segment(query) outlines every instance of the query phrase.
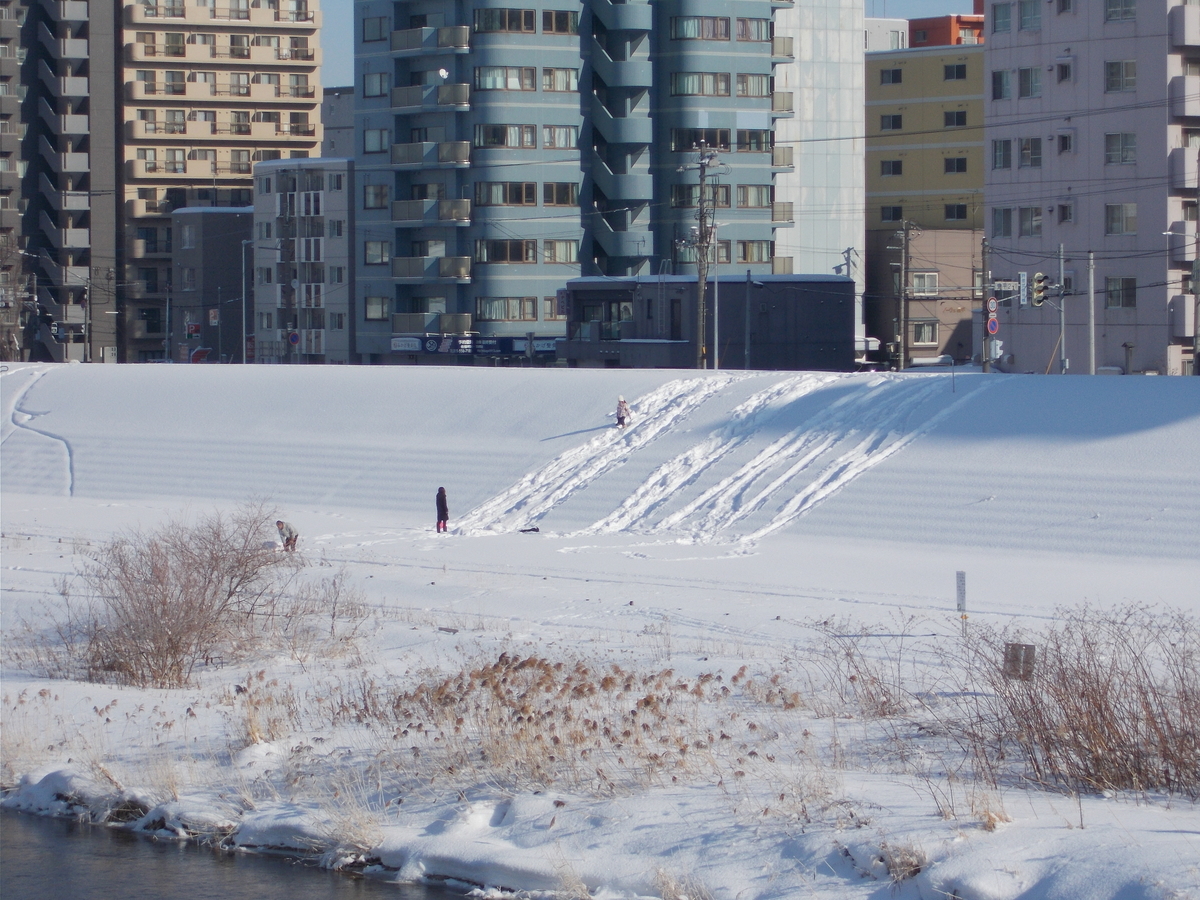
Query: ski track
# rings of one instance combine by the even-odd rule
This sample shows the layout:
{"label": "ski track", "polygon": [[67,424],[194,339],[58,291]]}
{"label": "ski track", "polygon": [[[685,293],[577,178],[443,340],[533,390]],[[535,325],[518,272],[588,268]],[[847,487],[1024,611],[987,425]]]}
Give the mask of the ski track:
{"label": "ski track", "polygon": [[[45,469],[44,451],[37,450],[38,438],[45,438],[57,444],[66,456],[62,473],[64,483],[50,493],[64,492],[73,497],[75,489],[75,463],[71,443],[63,437],[37,428],[30,424],[37,417],[47,413],[26,411],[21,408],[24,400],[38,383],[53,370],[46,368],[32,370],[24,368],[3,372],[5,380],[21,380],[25,382],[4,404],[4,425],[0,440],[0,447],[12,441],[3,456],[3,462],[0,466],[6,485],[26,483],[35,489],[42,484],[53,487],[54,473]],[[27,454],[39,458],[36,466],[27,466]],[[17,446],[33,440],[33,447]],[[30,481],[29,477],[32,473],[41,473]]]}
{"label": "ski track", "polygon": [[637,452],[677,425],[708,400],[741,376],[726,376],[672,381],[632,403],[635,423],[619,433],[603,433],[583,444],[565,452],[540,469],[527,475],[507,490],[474,509],[461,519],[453,533],[474,534],[513,530],[535,522],[574,493],[584,488],[600,476],[625,463]]}
{"label": "ski track", "polygon": [[644,520],[677,491],[693,483],[707,470],[751,439],[759,428],[793,402],[845,376],[835,375],[803,375],[788,379],[754,395],[735,408],[732,421],[705,440],[657,468],[646,481],[609,516],[583,530],[579,534],[607,533],[625,530]]}

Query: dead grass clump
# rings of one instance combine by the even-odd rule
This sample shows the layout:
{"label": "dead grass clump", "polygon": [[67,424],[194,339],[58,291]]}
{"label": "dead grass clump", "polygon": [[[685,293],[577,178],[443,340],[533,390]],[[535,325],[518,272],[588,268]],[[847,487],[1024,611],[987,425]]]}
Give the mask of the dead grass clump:
{"label": "dead grass clump", "polygon": [[984,740],[976,742],[985,767],[996,768],[998,760],[1014,754],[1024,761],[1027,776],[1038,783],[1072,791],[1161,790],[1194,798],[1200,795],[1200,633],[1194,619],[1185,613],[1135,606],[1103,613],[1085,606],[1057,613],[1058,622],[1037,636],[1036,663],[1028,680],[1005,677],[1002,664],[1005,643],[1014,639],[1004,632],[983,632],[971,647],[975,671],[990,690],[980,703],[973,726]]}
{"label": "dead grass clump", "polygon": [[923,850],[911,844],[895,844],[884,841],[880,845],[880,859],[888,874],[893,885],[897,885],[918,875],[927,864],[927,857]]}
{"label": "dead grass clump", "polygon": [[663,900],[712,900],[712,894],[698,879],[690,875],[675,875],[659,868],[655,873],[653,880],[653,887]]}

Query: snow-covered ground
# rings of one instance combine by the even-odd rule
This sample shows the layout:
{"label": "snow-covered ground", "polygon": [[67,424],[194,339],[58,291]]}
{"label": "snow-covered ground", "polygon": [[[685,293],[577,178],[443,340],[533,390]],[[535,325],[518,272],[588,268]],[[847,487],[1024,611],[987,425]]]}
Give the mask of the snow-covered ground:
{"label": "snow-covered ground", "polygon": [[[1059,608],[1087,603],[1099,613],[1136,603],[1200,613],[1200,379],[999,376],[480,369],[11,365],[2,377],[3,598],[0,621],[6,644],[61,606],[58,587],[94,547],[120,532],[266,499],[301,532],[302,578],[319,579],[342,570],[368,612],[353,648],[271,647],[254,659],[203,667],[191,687],[175,692],[43,679],[7,660],[3,673],[3,779],[16,785],[3,802],[36,811],[100,810],[134,798],[151,811],[134,824],[155,832],[229,830],[241,847],[360,847],[388,876],[610,898],[956,897],[960,900],[1084,900],[1200,897],[1200,810],[1186,799],[1150,794],[1075,797],[1008,779],[991,788],[967,776],[964,754],[929,726],[952,709],[956,683],[945,661],[962,636],[954,573],[967,572],[967,628],[1004,628],[1033,642]],[[503,670],[532,697],[553,682],[561,731],[482,703],[456,723],[407,690],[524,658],[529,670]],[[821,649],[850,646],[871,656],[907,688],[905,714],[877,721],[829,700],[853,692]],[[434,492],[448,489],[452,533],[434,535]],[[524,746],[561,737],[570,750],[528,761]],[[915,876],[893,885],[885,870],[910,856],[923,862]],[[634,406],[629,430],[612,427],[618,393]],[[593,745],[568,735],[597,723]]]}

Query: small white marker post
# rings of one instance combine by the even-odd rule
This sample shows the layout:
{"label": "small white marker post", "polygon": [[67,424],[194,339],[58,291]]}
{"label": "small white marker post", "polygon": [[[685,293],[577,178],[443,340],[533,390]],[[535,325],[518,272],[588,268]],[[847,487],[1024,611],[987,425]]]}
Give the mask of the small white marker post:
{"label": "small white marker post", "polygon": [[967,618],[966,609],[966,575],[965,571],[958,570],[956,574],[957,602],[957,611],[959,612],[962,623],[963,636],[966,637]]}

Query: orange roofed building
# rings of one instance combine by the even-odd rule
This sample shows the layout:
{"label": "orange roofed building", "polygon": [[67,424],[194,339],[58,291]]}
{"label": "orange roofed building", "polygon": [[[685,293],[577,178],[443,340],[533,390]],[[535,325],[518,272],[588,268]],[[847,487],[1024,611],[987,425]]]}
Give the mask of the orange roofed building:
{"label": "orange roofed building", "polygon": [[949,15],[934,17],[910,19],[909,24],[909,46],[913,48],[956,45],[984,44],[984,7],[983,0],[975,0],[972,15]]}

